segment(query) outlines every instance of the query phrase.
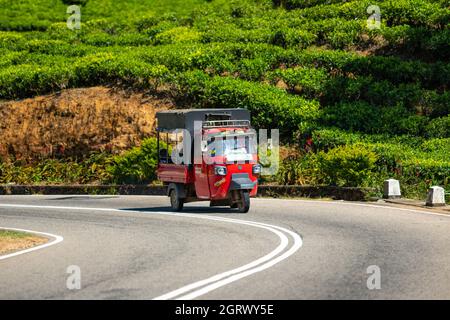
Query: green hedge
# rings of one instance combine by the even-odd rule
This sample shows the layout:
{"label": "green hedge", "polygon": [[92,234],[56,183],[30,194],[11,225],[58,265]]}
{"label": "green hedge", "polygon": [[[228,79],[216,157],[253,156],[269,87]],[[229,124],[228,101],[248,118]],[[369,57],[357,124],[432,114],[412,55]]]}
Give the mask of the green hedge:
{"label": "green hedge", "polygon": [[0,99],[13,98],[19,98],[56,91],[70,87],[78,87],[92,85],[116,83],[118,82],[143,88],[149,88],[155,90],[162,81],[168,77],[169,71],[164,65],[153,65],[140,61],[132,61],[127,55],[117,56],[106,53],[100,54],[88,55],[73,61],[72,63],[55,63],[52,65],[38,65],[32,64],[12,65],[0,71]]}
{"label": "green hedge", "polygon": [[107,169],[110,165],[112,159],[110,155],[104,154],[93,154],[84,159],[80,160],[74,159],[45,159],[39,162],[28,164],[17,162],[0,162],[0,184],[12,183],[21,184],[77,184],[100,183],[106,183],[111,180],[111,176]]}
{"label": "green hedge", "polygon": [[430,121],[426,128],[426,136],[432,138],[430,137],[445,138],[450,137],[450,115],[447,115],[449,116],[434,119]]}
{"label": "green hedge", "polygon": [[20,161],[11,162],[9,161],[4,162],[0,161],[0,184],[14,183],[19,184],[89,184],[96,183],[100,184],[117,183],[121,184],[128,183],[150,183],[156,180],[157,154],[157,143],[155,138],[148,138],[143,141],[141,147],[137,147],[118,156],[113,156],[109,154],[92,154],[83,159],[46,159],[33,163],[27,164]]}
{"label": "green hedge", "polygon": [[323,124],[347,130],[366,133],[379,134],[402,135],[420,136],[441,137],[445,137],[446,132],[437,133],[430,130],[430,122],[429,118],[418,115],[401,105],[393,106],[379,107],[363,102],[356,102],[354,103],[342,103],[332,106],[324,108],[321,118]]}
{"label": "green hedge", "polygon": [[155,138],[148,138],[142,142],[141,147],[136,147],[120,156],[114,157],[111,165],[106,169],[111,175],[111,180],[115,183],[136,184],[153,182],[157,177],[156,173],[158,153],[157,148],[157,142]]}
{"label": "green hedge", "polygon": [[349,52],[337,50],[328,50],[313,48],[299,52],[287,49],[280,61],[289,65],[297,65],[322,67],[335,74],[339,72],[343,74],[352,74],[364,76],[370,76],[376,79],[389,81],[394,84],[409,83],[419,83],[425,88],[434,89],[438,87],[446,88],[450,82],[450,63],[439,61],[431,64],[416,60],[408,60],[393,56],[362,56]]}
{"label": "green hedge", "polygon": [[380,190],[384,180],[390,178],[400,179],[405,197],[423,198],[426,194],[427,188],[433,185],[439,185],[448,189],[450,181],[450,162],[448,156],[450,152],[450,138],[438,139],[415,138],[407,136],[369,135],[350,133],[334,129],[322,129],[312,132],[313,152],[287,158],[282,161],[280,170],[276,177],[276,182],[284,184],[332,184],[352,186],[370,186]]}
{"label": "green hedge", "polygon": [[325,94],[326,90],[326,85],[329,80],[329,76],[324,69],[307,67],[295,67],[297,68],[278,69],[267,74],[267,77],[271,80],[272,84],[275,84],[282,79],[288,86],[290,91],[310,98],[319,98]]}
{"label": "green hedge", "polygon": [[317,156],[317,162],[320,173],[327,184],[350,187],[365,186],[369,185],[371,176],[376,168],[377,154],[361,145],[356,144],[354,145],[347,145],[338,147],[326,152],[319,152]]}
{"label": "green hedge", "polygon": [[252,114],[252,121],[256,127],[270,129],[279,129],[283,135],[290,135],[297,130],[307,128],[316,120],[319,113],[319,104],[313,100],[308,100],[298,97],[292,96],[281,90],[268,85],[254,83],[235,78],[227,77],[210,77],[202,72],[199,71],[186,73],[178,78],[178,89],[183,96],[191,101],[199,107],[205,107],[246,108],[250,110]]}
{"label": "green hedge", "polygon": [[281,6],[287,9],[305,8],[312,7],[324,4],[340,3],[343,0],[272,0],[273,4],[277,6]]}

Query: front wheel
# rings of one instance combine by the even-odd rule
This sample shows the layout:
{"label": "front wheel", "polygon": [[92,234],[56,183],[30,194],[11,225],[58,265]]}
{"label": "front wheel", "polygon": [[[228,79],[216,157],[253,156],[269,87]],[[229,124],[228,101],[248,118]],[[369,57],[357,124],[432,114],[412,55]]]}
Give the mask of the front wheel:
{"label": "front wheel", "polygon": [[184,204],[184,200],[180,198],[176,188],[175,188],[171,190],[170,195],[170,199],[172,210],[178,212],[182,211]]}
{"label": "front wheel", "polygon": [[250,207],[250,195],[248,190],[242,190],[240,193],[240,200],[238,203],[238,209],[240,213],[246,213],[249,211]]}

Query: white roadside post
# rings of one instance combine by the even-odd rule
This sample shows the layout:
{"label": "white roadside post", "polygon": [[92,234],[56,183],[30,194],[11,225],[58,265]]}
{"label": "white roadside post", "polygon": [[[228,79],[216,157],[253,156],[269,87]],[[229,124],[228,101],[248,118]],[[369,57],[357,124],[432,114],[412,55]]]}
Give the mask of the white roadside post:
{"label": "white roadside post", "polygon": [[399,181],[394,179],[389,179],[384,181],[384,198],[387,199],[392,199],[401,198],[401,194],[400,185]]}
{"label": "white roadside post", "polygon": [[445,200],[445,189],[441,187],[437,186],[431,186],[433,187],[429,188],[428,194],[426,202],[426,206],[435,207],[444,206],[446,205]]}

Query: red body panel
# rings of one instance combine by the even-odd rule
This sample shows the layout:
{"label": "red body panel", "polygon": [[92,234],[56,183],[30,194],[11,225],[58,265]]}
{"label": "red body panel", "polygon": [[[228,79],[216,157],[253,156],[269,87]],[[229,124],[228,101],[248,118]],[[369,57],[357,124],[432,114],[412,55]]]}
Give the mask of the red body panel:
{"label": "red body panel", "polygon": [[195,164],[194,167],[194,172],[195,188],[196,194],[199,199],[210,199],[210,188],[208,180],[208,167],[206,164],[202,163],[203,164]]}
{"label": "red body panel", "polygon": [[[215,165],[209,165],[209,184],[211,192],[211,200],[219,200],[228,198],[229,194],[229,190],[232,178],[232,174],[241,173],[247,173],[251,181],[256,182],[258,178],[252,174],[253,164],[240,164],[242,165],[235,164],[227,165],[227,176],[221,176],[215,175],[214,170]],[[254,188],[250,191],[250,196],[256,196],[257,192],[257,183],[256,183]]]}
{"label": "red body panel", "polygon": [[170,182],[186,184],[194,182],[193,177],[193,173],[189,170],[188,166],[183,165],[169,164],[162,164],[160,163],[158,167],[157,174],[160,181],[166,182]]}

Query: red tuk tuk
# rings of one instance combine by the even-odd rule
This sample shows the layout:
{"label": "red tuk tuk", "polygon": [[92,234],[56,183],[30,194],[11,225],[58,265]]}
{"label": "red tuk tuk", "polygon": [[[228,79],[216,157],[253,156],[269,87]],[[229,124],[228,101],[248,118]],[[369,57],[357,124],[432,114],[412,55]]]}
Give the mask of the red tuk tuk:
{"label": "red tuk tuk", "polygon": [[250,115],[247,109],[189,109],[157,112],[158,162],[157,176],[167,187],[167,194],[170,198],[171,206],[174,211],[182,211],[184,203],[196,201],[210,201],[210,206],[229,206],[237,209],[242,213],[248,212],[250,207],[250,198],[256,196],[258,185],[258,177],[261,172],[261,167],[258,163],[256,133],[250,124]]}

